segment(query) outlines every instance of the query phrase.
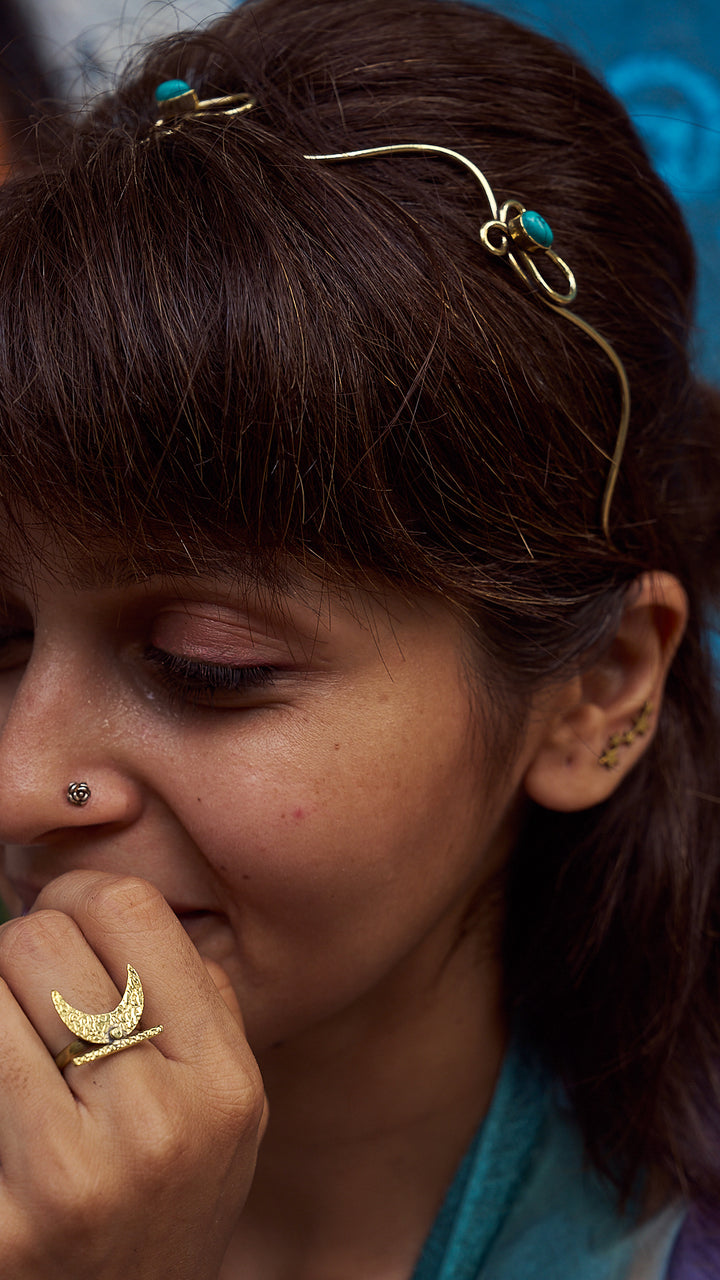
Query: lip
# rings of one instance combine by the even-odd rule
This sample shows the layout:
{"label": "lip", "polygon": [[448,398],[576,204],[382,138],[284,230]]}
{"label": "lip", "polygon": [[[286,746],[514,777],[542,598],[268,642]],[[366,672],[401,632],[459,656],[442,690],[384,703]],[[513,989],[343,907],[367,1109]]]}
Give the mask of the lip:
{"label": "lip", "polygon": [[210,909],[200,908],[177,908],[173,906],[172,909],[179,921],[185,928],[192,927],[194,923],[201,921],[210,916],[215,916],[219,913]]}
{"label": "lip", "polygon": [[207,935],[209,931],[213,931],[216,927],[220,916],[217,911],[201,909],[195,909],[187,911],[175,913],[181,925],[193,943],[198,946]]}

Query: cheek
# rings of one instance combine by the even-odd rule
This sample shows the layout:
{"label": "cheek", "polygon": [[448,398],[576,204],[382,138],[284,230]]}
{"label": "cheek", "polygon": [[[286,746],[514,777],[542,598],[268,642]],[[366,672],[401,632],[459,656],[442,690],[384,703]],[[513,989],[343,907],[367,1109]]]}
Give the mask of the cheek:
{"label": "cheek", "polygon": [[363,919],[374,922],[388,910],[415,913],[420,903],[464,885],[482,865],[483,835],[490,835],[496,807],[484,793],[482,766],[468,749],[468,734],[457,731],[455,718],[449,733],[440,718],[431,737],[415,722],[411,729],[389,723],[363,738],[337,736],[318,742],[309,737],[296,753],[287,750],[287,743],[265,746],[261,761],[226,756],[221,778],[211,770],[204,771],[199,799],[185,807],[184,824],[198,847],[227,885],[230,897],[245,916],[256,907],[301,934],[315,928],[321,918],[325,927],[347,930],[348,914],[353,911],[355,930]]}
{"label": "cheek", "polygon": [[[215,936],[213,954],[231,974],[255,1048],[292,1035],[381,988],[404,961],[434,938],[443,956],[451,949],[467,906],[505,854],[502,819],[511,801],[510,790],[487,792],[481,753],[472,749],[466,702],[447,700],[441,705],[405,717],[382,715],[364,732],[305,731],[246,741],[243,749],[229,740],[223,752],[196,753],[194,799],[178,798],[181,822],[220,883],[228,924]],[[222,757],[222,771],[212,764]]]}

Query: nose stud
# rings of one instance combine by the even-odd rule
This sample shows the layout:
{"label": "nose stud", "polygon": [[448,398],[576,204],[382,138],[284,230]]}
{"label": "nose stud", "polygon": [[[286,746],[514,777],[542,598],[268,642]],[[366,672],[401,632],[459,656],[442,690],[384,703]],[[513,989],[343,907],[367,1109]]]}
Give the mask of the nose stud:
{"label": "nose stud", "polygon": [[69,783],[66,794],[68,802],[75,806],[82,807],[88,802],[91,796],[91,789],[87,782],[81,781],[78,781]]}

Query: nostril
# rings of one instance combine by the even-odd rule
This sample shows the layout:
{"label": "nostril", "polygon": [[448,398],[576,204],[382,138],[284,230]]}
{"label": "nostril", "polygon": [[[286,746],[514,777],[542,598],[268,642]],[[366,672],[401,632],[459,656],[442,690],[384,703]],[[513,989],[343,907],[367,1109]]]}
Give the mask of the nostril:
{"label": "nostril", "polygon": [[38,753],[23,769],[16,765],[13,777],[0,770],[0,844],[29,846],[48,843],[56,847],[64,842],[95,838],[98,832],[124,829],[137,820],[143,811],[145,800],[144,788],[123,766],[108,758],[87,760],[72,758],[77,754],[53,749],[52,759]]}

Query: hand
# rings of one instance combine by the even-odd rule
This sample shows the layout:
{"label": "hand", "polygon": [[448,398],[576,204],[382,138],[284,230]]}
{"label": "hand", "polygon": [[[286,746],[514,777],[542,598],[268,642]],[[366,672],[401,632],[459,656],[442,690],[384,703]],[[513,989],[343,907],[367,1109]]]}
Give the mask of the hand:
{"label": "hand", "polygon": [[[30,914],[0,928],[0,1276],[20,1280],[48,1280],[48,1276],[78,1280],[216,1280],[226,1248],[249,1189],[264,1123],[264,1096],[259,1072],[243,1034],[240,1018],[230,1011],[190,940],[160,894],[145,881],[77,870],[61,877],[43,891]],[[128,961],[138,970],[146,997],[141,1029],[163,1024],[160,1036],[91,1064],[58,1070],[53,1058],[73,1037],[56,1014],[49,993],[56,988],[74,1006],[92,1013],[112,1009],[124,990]]]}

